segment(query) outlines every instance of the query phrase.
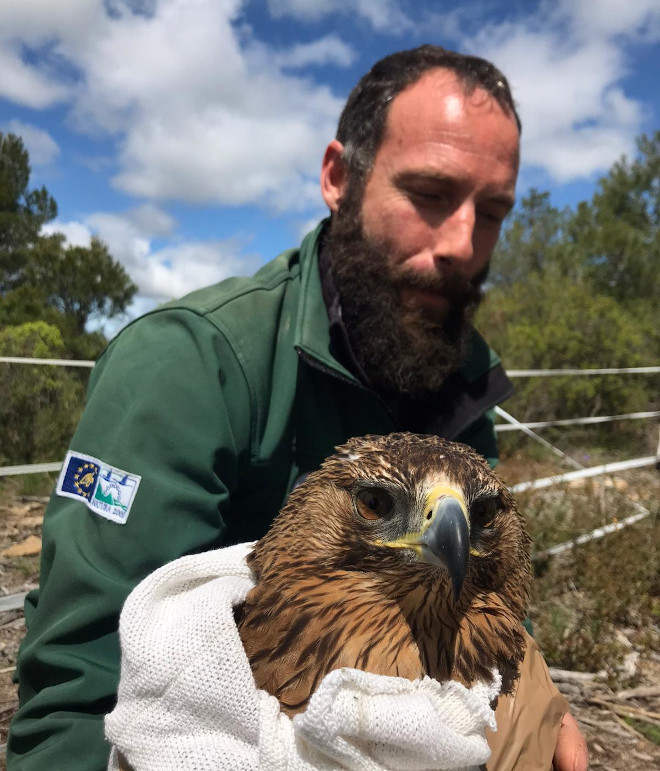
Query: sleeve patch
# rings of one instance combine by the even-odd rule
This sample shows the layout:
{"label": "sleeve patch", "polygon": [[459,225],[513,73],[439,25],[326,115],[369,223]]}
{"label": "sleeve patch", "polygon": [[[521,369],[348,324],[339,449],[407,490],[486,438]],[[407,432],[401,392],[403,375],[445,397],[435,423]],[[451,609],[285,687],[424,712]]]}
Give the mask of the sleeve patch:
{"label": "sleeve patch", "polygon": [[96,458],[72,451],[68,451],[58,481],[56,491],[58,495],[83,502],[88,508],[101,516],[119,524],[125,524],[137,491],[141,477],[111,466]]}

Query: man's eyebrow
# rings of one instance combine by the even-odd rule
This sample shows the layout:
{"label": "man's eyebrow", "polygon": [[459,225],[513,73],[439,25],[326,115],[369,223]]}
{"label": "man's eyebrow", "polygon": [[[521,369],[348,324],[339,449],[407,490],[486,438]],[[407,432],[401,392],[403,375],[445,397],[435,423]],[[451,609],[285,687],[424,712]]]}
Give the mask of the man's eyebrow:
{"label": "man's eyebrow", "polygon": [[434,172],[427,170],[406,170],[397,173],[394,177],[395,184],[405,184],[413,182],[422,181],[434,182],[440,184],[446,184],[454,181],[452,177],[438,172]]}

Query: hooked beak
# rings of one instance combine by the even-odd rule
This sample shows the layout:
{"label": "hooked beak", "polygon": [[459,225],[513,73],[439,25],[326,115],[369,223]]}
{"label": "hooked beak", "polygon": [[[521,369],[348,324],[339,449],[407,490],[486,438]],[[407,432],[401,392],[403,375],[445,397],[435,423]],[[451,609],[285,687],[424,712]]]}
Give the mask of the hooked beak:
{"label": "hooked beak", "polygon": [[470,550],[469,529],[467,515],[462,501],[453,496],[446,495],[438,499],[433,508],[430,524],[421,537],[421,556],[424,561],[444,567],[449,573],[452,583],[454,600],[457,600],[460,595],[467,571]]}
{"label": "hooked beak", "polygon": [[469,520],[464,498],[460,492],[451,488],[443,487],[432,490],[426,501],[425,510],[426,514],[424,528],[418,533],[411,533],[395,541],[384,543],[383,545],[399,548],[412,548],[421,560],[430,564],[442,567],[448,571],[452,584],[454,600],[459,598],[466,575],[470,551]]}

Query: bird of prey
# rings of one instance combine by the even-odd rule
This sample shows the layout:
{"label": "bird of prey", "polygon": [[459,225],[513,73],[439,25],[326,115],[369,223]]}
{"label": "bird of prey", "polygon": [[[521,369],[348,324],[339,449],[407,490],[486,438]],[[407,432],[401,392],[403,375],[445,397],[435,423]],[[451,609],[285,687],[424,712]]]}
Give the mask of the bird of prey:
{"label": "bird of prey", "polygon": [[479,455],[466,446],[434,437],[404,433],[351,439],[295,489],[268,532],[256,545],[248,560],[257,582],[235,614],[239,631],[258,687],[276,696],[289,716],[303,711],[322,678],[330,671],[344,666],[414,680],[427,675],[440,681],[455,679],[468,686],[477,680],[491,680],[493,667],[499,669],[503,682],[502,693],[511,692],[525,649],[522,624],[526,612],[530,576],[529,539],[512,495]]}

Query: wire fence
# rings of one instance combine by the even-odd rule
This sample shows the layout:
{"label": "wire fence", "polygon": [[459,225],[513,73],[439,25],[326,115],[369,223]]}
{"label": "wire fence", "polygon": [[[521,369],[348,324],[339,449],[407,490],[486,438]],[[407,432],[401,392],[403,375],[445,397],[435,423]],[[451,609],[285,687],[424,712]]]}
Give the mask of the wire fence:
{"label": "wire fence", "polygon": [[[544,488],[584,478],[616,473],[630,469],[652,466],[660,467],[660,442],[655,456],[647,456],[585,468],[581,463],[536,433],[534,429],[598,424],[627,420],[647,420],[660,417],[660,411],[637,412],[611,416],[602,416],[523,423],[501,408],[496,406],[495,412],[506,423],[495,425],[495,432],[521,431],[572,467],[574,471],[520,483],[510,487],[514,493]],[[507,375],[512,378],[642,374],[660,374],[660,366],[626,368],[508,370]],[[575,539],[534,554],[533,559],[544,558],[599,538],[635,523],[649,516],[650,512],[639,504],[631,501],[631,506],[637,510],[636,514],[620,522],[615,522],[582,535]],[[0,363],[92,368],[96,362],[83,360],[68,360],[13,357],[0,357]],[[63,462],[51,462],[0,467],[0,477],[60,471]]]}
{"label": "wire fence", "polygon": [[531,377],[579,376],[607,375],[618,374],[656,374],[660,373],[660,366],[651,366],[647,367],[619,368],[610,368],[592,369],[588,368],[580,369],[546,369],[524,370],[507,370],[507,374],[510,378]]}
{"label": "wire fence", "polygon": [[76,360],[54,359],[29,358],[21,357],[0,357],[0,363],[19,364],[40,365],[55,366],[72,367],[93,368],[96,362],[89,360]]}

